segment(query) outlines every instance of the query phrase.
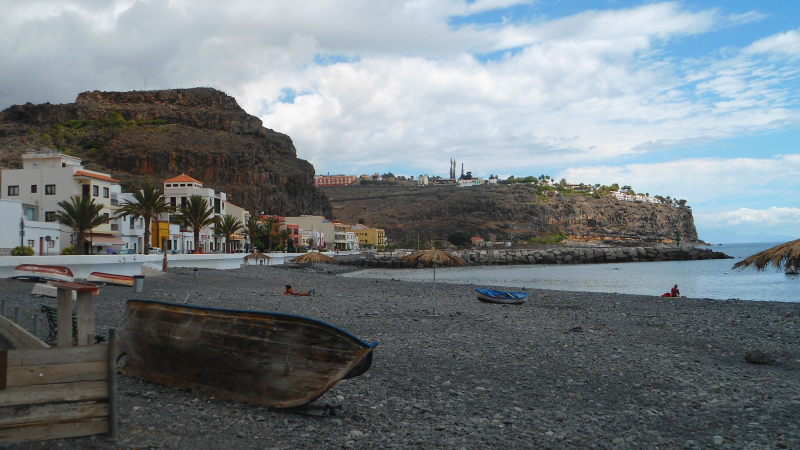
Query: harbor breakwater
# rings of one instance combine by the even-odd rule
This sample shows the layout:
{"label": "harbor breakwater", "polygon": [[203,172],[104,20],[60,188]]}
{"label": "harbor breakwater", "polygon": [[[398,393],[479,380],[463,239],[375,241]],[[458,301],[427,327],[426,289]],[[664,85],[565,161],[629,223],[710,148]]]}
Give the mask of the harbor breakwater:
{"label": "harbor breakwater", "polygon": [[[721,252],[689,246],[674,247],[666,246],[640,247],[573,247],[566,246],[557,248],[523,249],[514,249],[458,250],[450,252],[472,266],[516,265],[531,264],[585,264],[693,260],[728,259],[733,258]],[[418,266],[404,261],[403,257],[416,252],[410,251],[391,251],[347,256],[337,258],[341,264],[369,267],[386,267],[397,268]]]}

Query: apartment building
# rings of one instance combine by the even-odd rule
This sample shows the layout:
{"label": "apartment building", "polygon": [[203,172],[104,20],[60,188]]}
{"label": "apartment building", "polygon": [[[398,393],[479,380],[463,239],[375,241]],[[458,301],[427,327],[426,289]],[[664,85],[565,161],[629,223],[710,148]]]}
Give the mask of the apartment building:
{"label": "apartment building", "polygon": [[[190,197],[196,195],[205,199],[214,210],[214,217],[219,217],[227,214],[227,195],[223,192],[216,191],[209,188],[204,188],[202,182],[182,173],[181,175],[165,180],[164,185],[164,196],[169,204],[178,209],[186,203]],[[172,240],[180,239],[180,242],[175,242],[175,250],[189,252],[194,251],[194,240],[192,232],[186,233],[184,229],[177,233],[172,230],[159,230],[159,236],[163,233],[171,237],[165,241],[169,251],[173,245]],[[200,250],[205,252],[218,251],[224,248],[225,237],[214,233],[212,227],[204,227],[200,232]],[[178,225],[171,217],[168,222],[174,225]],[[161,244],[164,238],[157,242]]]}
{"label": "apartment building", "polygon": [[365,225],[357,225],[349,227],[349,231],[352,231],[357,239],[360,248],[368,248],[381,249],[386,247],[386,241],[384,229],[366,227]]}
{"label": "apartment building", "polygon": [[[84,169],[81,159],[63,154],[56,150],[44,148],[39,150],[30,150],[22,155],[23,169],[2,170],[2,186],[0,194],[5,199],[18,201],[27,206],[26,214],[47,222],[55,222],[55,215],[60,209],[57,202],[68,201],[73,198],[91,198],[102,207],[100,214],[112,218],[118,209],[121,190],[118,180],[105,173]],[[119,225],[111,221],[94,229],[87,237],[86,247],[87,253],[96,253],[105,252],[107,248],[122,249],[126,243],[119,239]]]}

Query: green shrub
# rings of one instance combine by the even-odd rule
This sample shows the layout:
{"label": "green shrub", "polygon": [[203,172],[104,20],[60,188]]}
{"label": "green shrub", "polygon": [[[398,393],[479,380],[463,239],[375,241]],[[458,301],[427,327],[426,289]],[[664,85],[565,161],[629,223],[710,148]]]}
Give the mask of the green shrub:
{"label": "green shrub", "polygon": [[23,246],[18,246],[12,249],[12,256],[33,256],[34,252],[32,248],[31,247]]}
{"label": "green shrub", "polygon": [[76,120],[72,119],[74,120],[69,120],[64,124],[68,127],[75,129],[80,129],[85,127],[90,124],[91,124],[91,121],[87,120]]}
{"label": "green shrub", "polygon": [[77,249],[75,245],[72,245],[72,246],[62,249],[61,254],[64,255],[76,255],[77,251]]}
{"label": "green shrub", "polygon": [[457,246],[461,246],[471,242],[471,238],[467,233],[459,231],[452,233],[448,236],[448,241],[452,243],[453,245]]}
{"label": "green shrub", "polygon": [[530,239],[531,244],[560,244],[567,240],[568,236],[562,232],[545,235],[546,236],[541,237],[535,237]]}
{"label": "green shrub", "polygon": [[122,115],[117,112],[112,112],[105,120],[104,118],[103,124],[107,127],[121,127],[125,125],[126,121]]}
{"label": "green shrub", "polygon": [[300,247],[296,247],[295,252],[296,253],[307,253],[308,251],[305,247],[299,246]]}

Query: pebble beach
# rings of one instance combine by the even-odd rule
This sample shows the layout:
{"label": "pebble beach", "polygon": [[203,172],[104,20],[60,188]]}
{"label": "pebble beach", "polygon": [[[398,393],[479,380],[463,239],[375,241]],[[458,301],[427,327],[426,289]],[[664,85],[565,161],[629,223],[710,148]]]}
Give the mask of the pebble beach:
{"label": "pebble beach", "polygon": [[[800,448],[800,303],[670,298],[616,294],[533,290],[526,304],[513,306],[478,303],[472,285],[436,284],[438,316],[432,316],[432,283],[341,277],[341,273],[355,268],[322,264],[307,268],[253,266],[229,271],[202,270],[196,280],[189,269],[173,269],[160,276],[147,276],[141,298],[221,308],[263,310],[301,315],[329,322],[367,341],[379,341],[372,368],[362,376],[341,382],[309,407],[314,415],[282,412],[206,397],[191,391],[171,388],[119,375],[120,438],[114,443],[101,436],[14,445],[10,448],[117,449],[305,449],[309,448],[406,449],[486,449],[490,448],[593,449],[749,449]],[[97,332],[123,327],[125,301],[134,295],[129,287],[101,286],[95,309]],[[4,279],[0,284],[9,311],[18,304],[26,328],[41,303],[55,304],[55,299],[30,296],[33,283]],[[774,360],[769,365],[745,362],[746,353],[760,350]],[[286,283],[298,290],[316,290],[312,298],[279,295]]]}

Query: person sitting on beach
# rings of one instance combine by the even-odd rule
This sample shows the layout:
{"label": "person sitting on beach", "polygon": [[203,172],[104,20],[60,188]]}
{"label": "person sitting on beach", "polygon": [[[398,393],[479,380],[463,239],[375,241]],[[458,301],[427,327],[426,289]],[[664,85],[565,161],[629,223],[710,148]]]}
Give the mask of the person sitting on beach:
{"label": "person sitting on beach", "polygon": [[673,288],[671,289],[670,296],[673,297],[682,297],[678,288],[678,284],[675,284]]}
{"label": "person sitting on beach", "polygon": [[314,290],[308,291],[309,292],[299,291],[295,291],[290,285],[286,285],[286,290],[281,294],[285,295],[306,296],[310,296],[314,294]]}

